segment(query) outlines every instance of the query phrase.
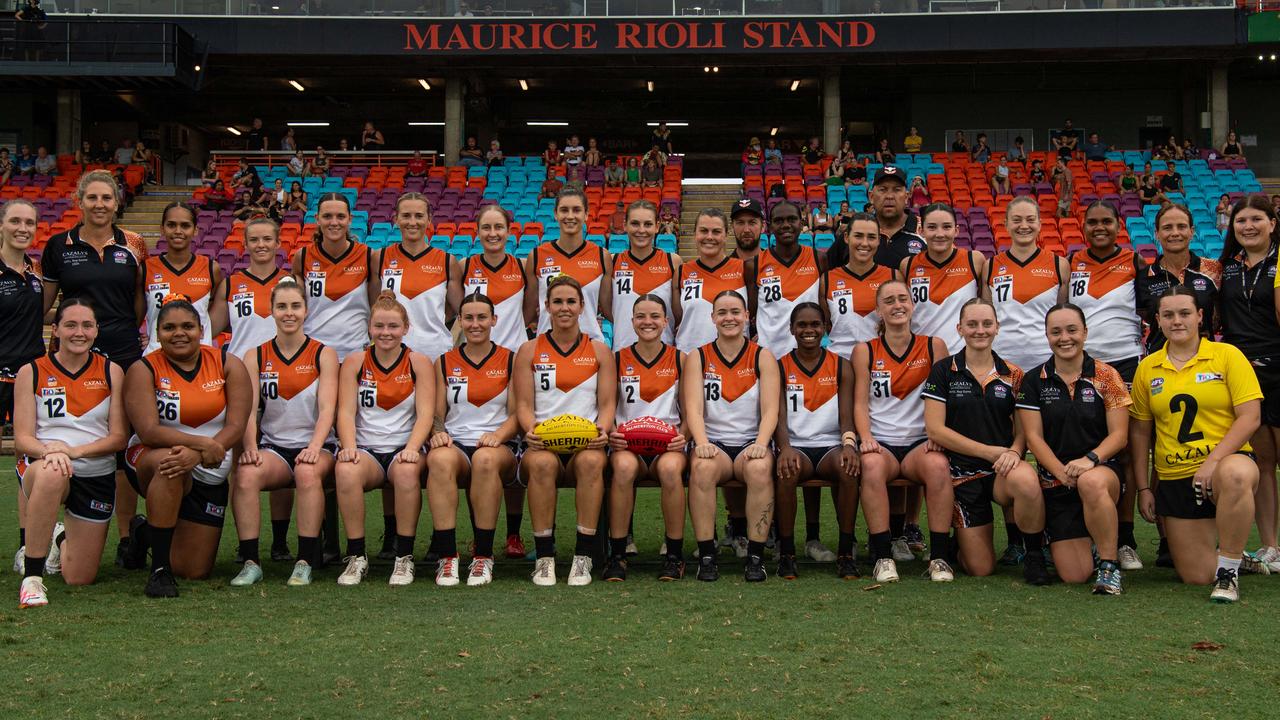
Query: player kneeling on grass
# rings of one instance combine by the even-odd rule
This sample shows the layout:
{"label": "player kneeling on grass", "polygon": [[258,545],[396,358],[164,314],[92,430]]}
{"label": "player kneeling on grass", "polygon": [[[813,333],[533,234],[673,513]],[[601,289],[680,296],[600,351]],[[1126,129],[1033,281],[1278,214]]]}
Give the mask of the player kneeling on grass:
{"label": "player kneeling on grass", "polygon": [[345,568],[336,581],[342,586],[358,585],[369,571],[364,536],[366,511],[364,493],[391,485],[394,492],[396,526],[395,559],[389,583],[394,586],[408,585],[414,580],[413,548],[422,500],[423,448],[429,436],[435,403],[431,361],[402,344],[410,324],[405,310],[389,291],[383,291],[372,305],[369,323],[370,348],[347,355],[339,375],[337,430],[340,448],[335,472],[338,504],[348,541]]}
{"label": "player kneeling on grass", "polygon": [[687,356],[682,376],[682,398],[687,428],[695,444],[689,483],[689,509],[698,545],[699,563],[697,579],[711,582],[720,579],[714,541],[717,485],[735,479],[745,484],[747,492],[748,546],[744,577],[747,582],[762,582],[768,577],[763,564],[764,545],[772,520],[774,499],[773,458],[768,445],[776,426],[779,402],[778,364],[770,352],[745,337],[750,319],[745,299],[735,291],[722,291],[714,300],[711,313],[718,337]]}
{"label": "player kneeling on grass", "polygon": [[148,515],[144,525],[134,521],[130,551],[140,565],[149,544],[152,555],[152,572],[144,590],[150,597],[177,597],[176,577],[205,578],[213,568],[224,520],[233,447],[242,442],[252,401],[252,384],[241,360],[221,349],[201,345],[201,319],[193,305],[180,298],[165,300],[157,316],[157,334],[161,347],[130,366],[125,379],[126,412],[135,434],[126,453],[126,475],[139,495],[146,497]]}
{"label": "player kneeling on grass", "polygon": [[1044,522],[1044,502],[1035,471],[1023,459],[1025,447],[1021,429],[1015,421],[1014,410],[1023,372],[1002,359],[990,349],[999,328],[993,305],[987,300],[976,298],[967,301],[960,310],[958,331],[966,346],[959,352],[934,364],[922,393],[925,400],[925,425],[930,440],[947,450],[955,486],[953,491],[959,560],[964,570],[974,576],[991,575],[995,568],[992,501],[1013,509],[1015,518],[1027,541],[1024,577],[1029,584],[1044,585],[1050,582],[1042,549]]}
{"label": "player kneeling on grass", "polygon": [[[25,569],[19,597],[21,608],[47,605],[47,591],[41,578],[44,572],[61,573],[68,585],[87,585],[95,580],[105,544],[115,496],[116,452],[125,447],[127,432],[122,392],[124,374],[120,367],[90,351],[99,333],[93,309],[83,300],[68,299],[59,304],[52,327],[53,351],[18,369],[14,387],[14,437],[21,491],[26,497],[26,526]],[[65,524],[57,522],[58,508],[66,504]]]}
{"label": "player kneeling on grass", "polygon": [[1091,539],[1098,558],[1093,593],[1119,595],[1123,588],[1117,553],[1117,506],[1122,468],[1116,458],[1128,441],[1128,408],[1132,403],[1122,377],[1113,367],[1090,356],[1084,349],[1088,333],[1083,311],[1075,304],[1065,303],[1052,307],[1045,316],[1045,331],[1053,357],[1024,375],[1018,399],[1018,415],[1027,444],[1037,461],[1044,498],[1048,540],[1057,573],[1065,583],[1085,583],[1095,571]]}
{"label": "player kneeling on grass", "polygon": [[911,332],[914,305],[906,283],[896,279],[883,282],[876,290],[876,312],[880,318],[877,337],[854,347],[851,362],[855,376],[854,417],[861,443],[861,500],[869,534],[875,582],[896,582],[899,578],[891,547],[889,481],[901,477],[924,488],[930,533],[928,577],[935,582],[949,582],[955,578],[948,561],[954,495],[949,461],[941,447],[927,439],[921,390],[935,362],[948,355],[944,340]]}
{"label": "player kneeling on grass", "polygon": [[245,368],[257,387],[238,465],[232,502],[243,568],[230,585],[248,587],[264,577],[259,560],[260,492],[296,487],[298,554],[288,586],[309,586],[313,569],[319,565],[319,537],[324,514],[324,483],[335,467],[334,447],[331,441],[336,405],[339,368],[336,352],[302,333],[308,307],[304,291],[291,276],[286,276],[271,290],[271,310],[276,330],[275,338],[244,353]]}
{"label": "player kneeling on grass", "polygon": [[637,341],[615,353],[618,377],[617,429],[610,435],[612,478],[610,493],[610,552],[603,578],[608,581],[626,580],[626,552],[628,528],[635,501],[635,482],[655,478],[661,485],[661,504],[665,530],[665,554],[658,580],[673,582],[684,575],[683,534],[685,519],[685,498],[684,475],[688,462],[685,452],[686,436],[677,430],[664,447],[654,447],[641,450],[629,441],[628,431],[639,434],[641,426],[652,420],[651,432],[680,427],[679,378],[685,355],[661,340],[668,328],[667,303],[657,295],[641,294],[631,309],[631,322]]}
{"label": "player kneeling on grass", "polygon": [[[1240,568],[1258,570],[1266,567],[1243,553],[1254,520],[1254,495],[1260,475],[1248,441],[1260,424],[1262,392],[1251,364],[1237,347],[1200,338],[1201,313],[1193,290],[1177,285],[1158,300],[1155,318],[1168,341],[1164,347],[1142,360],[1134,376],[1129,437],[1138,488],[1138,508],[1149,523],[1162,516],[1175,570],[1184,583],[1213,586],[1210,601],[1225,603],[1238,601]],[[1148,455],[1154,429],[1155,469],[1159,479],[1154,489],[1146,484]]]}
{"label": "player kneeling on grass", "polygon": [[853,556],[853,537],[858,502],[860,459],[853,417],[853,372],[848,360],[839,357],[820,346],[827,326],[820,306],[812,302],[801,302],[790,313],[790,329],[797,346],[779,360],[781,410],[774,435],[777,456],[776,513],[778,525],[778,576],[788,580],[798,577],[794,534],[797,484],[815,477],[831,482],[836,497],[840,542],[836,565],[837,577],[849,579],[861,576]]}
{"label": "player kneeling on grass", "polygon": [[458,320],[465,344],[440,356],[436,378],[435,432],[431,436],[427,464],[429,470],[427,496],[433,522],[432,551],[439,556],[436,584],[449,587],[460,583],[456,533],[459,481],[469,482],[468,498],[473,510],[475,550],[467,575],[468,586],[487,585],[493,578],[495,528],[505,486],[513,483],[516,476],[515,436],[517,429],[514,394],[509,391],[514,353],[490,340],[497,320],[494,305],[486,295],[476,293],[462,299]]}
{"label": "player kneeling on grass", "polygon": [[[513,376],[519,424],[525,434],[526,448],[521,460],[521,473],[528,485],[528,498],[535,539],[536,562],[532,578],[535,585],[550,586],[556,583],[554,530],[558,481],[562,474],[573,480],[576,489],[577,531],[574,555],[568,579],[570,586],[582,586],[591,583],[592,555],[602,500],[608,431],[613,428],[616,403],[616,374],[613,355],[602,341],[594,341],[578,328],[584,305],[581,285],[569,275],[557,275],[547,282],[546,308],[551,326],[549,331],[522,345],[514,361]],[[549,449],[535,430],[545,421],[561,415],[573,415],[595,424],[597,435],[571,454],[561,454],[562,447]]]}

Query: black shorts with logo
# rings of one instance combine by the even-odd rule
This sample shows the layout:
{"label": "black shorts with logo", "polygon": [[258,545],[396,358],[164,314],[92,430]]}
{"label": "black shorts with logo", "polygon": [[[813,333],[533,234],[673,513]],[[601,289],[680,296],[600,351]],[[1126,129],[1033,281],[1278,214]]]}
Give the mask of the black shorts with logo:
{"label": "black shorts with logo", "polygon": [[221,528],[224,522],[229,493],[229,485],[225,482],[214,485],[193,481],[190,490],[182,499],[179,510],[179,518],[194,523]]}
{"label": "black shorts with logo", "polygon": [[1192,477],[1175,480],[1158,480],[1154,489],[1156,514],[1165,517],[1183,519],[1214,519],[1216,515],[1216,506],[1210,497],[1203,497],[1201,502],[1197,503]]}
{"label": "black shorts with logo", "polygon": [[1058,486],[1043,490],[1046,523],[1045,528],[1049,543],[1074,539],[1090,537],[1085,521],[1082,501],[1076,488]]}
{"label": "black shorts with logo", "polygon": [[994,524],[994,514],[992,507],[995,476],[994,471],[969,475],[953,489],[954,495],[953,528],[971,528]]}

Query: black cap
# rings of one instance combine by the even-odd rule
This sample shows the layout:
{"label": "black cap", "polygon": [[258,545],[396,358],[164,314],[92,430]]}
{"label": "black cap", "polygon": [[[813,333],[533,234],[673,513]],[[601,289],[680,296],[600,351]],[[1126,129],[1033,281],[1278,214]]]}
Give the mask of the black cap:
{"label": "black cap", "polygon": [[763,208],[760,202],[752,198],[742,198],[736,202],[731,211],[730,218],[734,218],[743,213],[751,213],[763,219],[765,217]]}
{"label": "black cap", "polygon": [[895,181],[906,187],[906,174],[898,167],[889,165],[885,165],[876,172],[872,185],[874,187],[886,181]]}

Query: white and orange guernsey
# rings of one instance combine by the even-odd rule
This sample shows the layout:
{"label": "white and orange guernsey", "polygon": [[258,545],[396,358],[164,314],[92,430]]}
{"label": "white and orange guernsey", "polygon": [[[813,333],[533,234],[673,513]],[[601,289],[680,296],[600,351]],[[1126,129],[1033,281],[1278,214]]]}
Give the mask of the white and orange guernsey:
{"label": "white and orange guernsey", "polygon": [[736,258],[726,257],[710,268],[699,259],[682,264],[679,269],[677,287],[682,308],[681,321],[676,333],[676,346],[682,352],[689,353],[716,339],[717,331],[711,317],[714,300],[722,291],[735,291],[745,300],[746,292],[742,261]]}
{"label": "white and orange guernsey", "polygon": [[411,356],[408,347],[401,345],[398,357],[386,368],[378,363],[375,352],[371,349],[366,353],[358,375],[356,416],[355,421],[357,446],[373,453],[393,453],[405,449],[417,417],[415,401],[416,375],[411,364]]}
{"label": "white and orange guernsey", "polygon": [[535,342],[532,360],[534,387],[534,412],[535,424],[561,414],[576,415],[597,423],[599,414],[597,391],[600,364],[590,339],[586,334],[580,334],[575,342],[568,348],[561,349],[548,334],[539,335]]}
{"label": "white and orange guernsey", "polygon": [[[579,328],[592,339],[603,342],[604,338],[598,315],[601,284],[604,280],[605,250],[591,242],[585,242],[574,252],[566,252],[553,240],[533,249],[530,259],[538,284],[538,308],[545,308],[548,281],[561,274],[571,276],[580,283],[583,299],[583,310],[579,318]],[[546,333],[551,327],[550,315],[545,312],[539,312],[538,333]]]}
{"label": "white and orange guernsey", "polygon": [[810,449],[824,449],[835,448],[841,444],[838,390],[842,372],[840,358],[828,350],[822,350],[822,360],[811,370],[805,368],[793,351],[783,356],[779,363],[784,392],[787,428],[792,446]]}
{"label": "white and orange guernsey", "polygon": [[992,349],[1003,358],[1021,367],[1033,368],[1048,360],[1051,352],[1044,338],[1044,324],[1046,312],[1057,303],[1060,286],[1057,255],[1038,248],[1024,261],[1020,261],[1005,250],[993,257],[990,264],[991,276],[988,283],[1000,328]]}
{"label": "white and orange guernsey", "polygon": [[[36,438],[43,443],[60,441],[71,447],[86,445],[109,435],[109,417],[111,388],[110,363],[102,354],[90,353],[86,366],[74,374],[62,367],[53,356],[42,356],[31,362],[34,395],[36,402]],[[116,469],[116,458],[113,453],[104,456],[75,458],[71,461],[73,474],[80,477],[99,477],[113,474]],[[25,456],[17,459],[17,476],[22,479],[29,460]]]}
{"label": "white and orange guernsey", "polygon": [[1137,312],[1137,292],[1138,260],[1132,250],[1116,247],[1111,255],[1099,260],[1090,249],[1076,251],[1069,260],[1069,300],[1081,308],[1089,321],[1089,335],[1086,341],[1086,350],[1093,356],[1105,362],[1114,362],[1138,357],[1142,354],[1141,337],[1142,324]]}
{"label": "white and orange guernsey", "polygon": [[381,289],[391,290],[409,315],[409,330],[403,341],[410,349],[430,358],[438,357],[453,348],[452,336],[445,322],[445,307],[451,256],[442,249],[428,247],[416,256],[405,250],[401,243],[386,248],[381,252],[378,274]]}
{"label": "white and orange guernsey", "polygon": [[514,353],[496,342],[488,355],[475,364],[458,348],[450,350],[439,361],[439,371],[444,381],[446,410],[444,421],[445,429],[454,442],[466,446],[475,447],[484,434],[492,432],[502,425],[508,415],[508,394]]}
{"label": "white and orange guernsey", "polygon": [[957,329],[960,309],[968,300],[978,296],[978,271],[974,264],[974,256],[970,251],[953,248],[951,254],[941,262],[935,262],[926,252],[913,255],[907,260],[905,277],[914,303],[912,326],[914,333],[942,338],[951,353],[959,352],[965,345]]}
{"label": "white and orange guernsey", "polygon": [[833,268],[826,273],[825,301],[831,324],[828,349],[841,358],[848,359],[857,343],[868,341],[876,335],[879,318],[876,308],[876,296],[879,286],[893,279],[894,271],[887,266],[873,265],[864,275],[858,275],[845,266]]}
{"label": "white and orange guernsey", "polygon": [[494,305],[495,325],[491,333],[491,341],[515,353],[528,338],[523,313],[525,285],[524,275],[517,258],[508,254],[497,267],[490,266],[483,255],[467,257],[463,269],[463,298],[478,293],[489,298]]}
{"label": "white and orange guernsey", "polygon": [[907,347],[901,355],[895,355],[885,342],[883,337],[875,337],[867,343],[870,381],[869,392],[869,414],[871,422],[871,434],[878,442],[893,446],[906,447],[923,440],[926,436],[924,422],[924,404],[921,389],[937,358],[933,357],[931,337],[913,334]]}
{"label": "white and orange guernsey", "polygon": [[[631,324],[632,310],[637,298],[642,295],[653,294],[661,298],[670,314],[676,266],[671,253],[655,249],[645,260],[637,259],[630,250],[619,255],[614,259],[613,274],[612,310],[614,319],[613,348],[618,351],[635,343],[638,339]],[[661,336],[662,342],[669,344],[673,341],[673,323],[669,322]]]}
{"label": "white and orange guernsey", "polygon": [[760,419],[759,363],[761,347],[748,340],[735,358],[724,358],[714,341],[698,349],[703,372],[704,424],[706,436],[709,441],[730,447],[745,446],[755,442],[759,431]]}
{"label": "white and orange guernsey", "polygon": [[324,251],[322,244],[317,242],[301,249],[299,267],[294,269],[300,278],[308,300],[308,312],[303,328],[307,335],[334,349],[340,360],[365,346],[368,338],[369,300],[367,283],[369,278],[371,252],[367,246],[354,242],[339,257],[333,257]]}
{"label": "white and orange guernsey", "polygon": [[[140,360],[151,370],[159,424],[187,434],[212,438],[222,431],[226,420],[226,386],[224,366],[227,350],[201,345],[196,366],[188,371],[173,365],[161,349],[148,354]],[[193,480],[214,485],[224,482],[230,470],[232,453],[228,451],[219,467],[211,469],[198,464],[192,471]],[[141,445],[136,434],[129,443],[131,452]]]}
{"label": "white and orange guernsey", "polygon": [[245,353],[275,337],[277,331],[271,310],[271,292],[285,272],[278,268],[265,278],[259,278],[245,269],[235,271],[226,279],[228,314],[231,336],[229,347],[230,352],[237,357],[243,357]]}
{"label": "white and orange guernsey", "polygon": [[676,348],[664,344],[659,354],[647,362],[637,353],[634,345],[618,351],[615,355],[619,379],[619,398],[616,415],[618,425],[639,417],[653,417],[676,427],[682,425],[679,402],[679,385],[680,371],[679,352]]}
{"label": "white and orange guernsey", "polygon": [[782,260],[776,253],[776,249],[765,250],[759,257],[756,279],[757,295],[756,325],[759,344],[768,349],[777,357],[781,357],[796,347],[796,341],[790,330],[790,317],[792,309],[800,302],[818,302],[820,276],[816,253],[812,247],[800,246],[798,255],[789,262]]}
{"label": "white and orange guernsey", "polygon": [[311,442],[318,415],[318,401],[321,354],[325,346],[309,337],[292,357],[284,357],[274,339],[258,346],[257,354],[260,419],[261,444],[290,449],[304,448]]}
{"label": "white and orange guernsey", "polygon": [[159,312],[167,297],[174,294],[180,294],[189,300],[199,316],[203,329],[201,343],[212,344],[211,326],[209,308],[213,293],[214,273],[214,261],[206,256],[193,254],[183,268],[174,268],[163,255],[146,258],[143,269],[147,323],[149,341],[145,352],[150,353],[160,348],[156,332],[156,324]]}

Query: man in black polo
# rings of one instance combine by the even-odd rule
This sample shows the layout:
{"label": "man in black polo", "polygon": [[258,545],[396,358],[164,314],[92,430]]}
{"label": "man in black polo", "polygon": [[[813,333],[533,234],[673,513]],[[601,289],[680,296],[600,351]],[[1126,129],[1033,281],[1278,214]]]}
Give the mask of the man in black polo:
{"label": "man in black polo", "polygon": [[[915,232],[918,224],[916,217],[906,211],[908,196],[906,173],[896,166],[886,165],[876,172],[869,195],[870,203],[880,225],[881,241],[875,257],[876,263],[896,269],[906,257],[922,252],[925,248],[925,240]],[[848,263],[848,246],[846,242],[837,242],[828,250],[828,267],[838,267]]]}

